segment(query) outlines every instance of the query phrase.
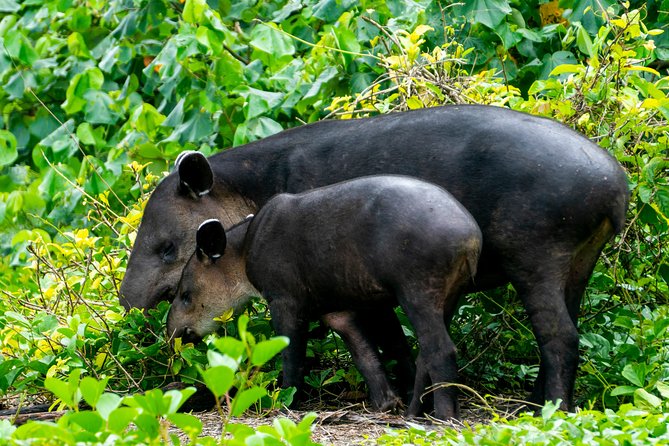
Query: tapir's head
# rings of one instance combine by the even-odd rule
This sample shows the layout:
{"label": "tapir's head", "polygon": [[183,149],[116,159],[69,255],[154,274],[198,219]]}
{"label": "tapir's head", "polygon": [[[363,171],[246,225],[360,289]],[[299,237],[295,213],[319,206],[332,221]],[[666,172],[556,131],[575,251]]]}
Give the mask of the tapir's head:
{"label": "tapir's head", "polygon": [[144,309],[154,307],[161,300],[173,301],[182,270],[194,250],[196,229],[203,220],[214,217],[225,220],[226,225],[235,223],[254,210],[244,199],[230,189],[222,179],[215,177],[207,159],[200,152],[184,152],[177,158],[175,170],[159,184],[148,201],[120,290],[120,302],[127,309],[133,307]]}
{"label": "tapir's head", "polygon": [[188,342],[194,341],[215,330],[219,324],[213,319],[232,310],[240,309],[257,291],[249,282],[245,272],[245,262],[242,254],[243,250],[242,245],[247,225],[236,229],[242,231],[233,243],[228,243],[228,238],[222,225],[218,220],[210,219],[202,223],[197,230],[195,252],[188,261],[183,271],[176,294],[168,318],[167,329],[168,336],[174,338],[181,337]]}

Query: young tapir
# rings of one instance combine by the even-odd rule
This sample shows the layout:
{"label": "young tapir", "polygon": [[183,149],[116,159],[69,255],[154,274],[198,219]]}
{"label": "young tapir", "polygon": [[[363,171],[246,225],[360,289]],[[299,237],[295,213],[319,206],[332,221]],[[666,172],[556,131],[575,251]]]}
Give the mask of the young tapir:
{"label": "young tapir", "polygon": [[[206,220],[196,232],[196,251],[184,269],[177,294],[168,317],[168,334],[202,336],[215,328],[214,317],[245,302],[256,288],[267,301],[276,333],[290,337],[290,344],[283,353],[284,385],[302,387],[308,320],[330,313],[401,305],[413,325],[420,345],[419,363],[433,384],[456,382],[455,346],[448,335],[444,317],[452,312],[460,292],[471,280],[475,272],[482,243],[481,233],[474,219],[464,207],[441,187],[412,178],[399,176],[371,176],[348,181],[298,194],[279,194],[268,202],[255,216],[226,231],[218,220]],[[458,415],[455,388],[436,389],[434,396],[435,415],[444,420]],[[426,388],[415,388],[409,415],[418,415],[419,399]]]}
{"label": "young tapir", "polygon": [[[181,168],[163,180],[149,198],[120,291],[120,302],[127,307],[151,308],[160,300],[173,300],[183,267],[191,254],[195,241],[195,230],[202,221],[214,215],[227,226],[256,211],[279,192],[299,192],[353,178],[375,174],[402,174],[420,178],[444,187],[458,199],[475,218],[485,238],[477,272],[476,289],[485,289],[511,282],[527,310],[540,351],[541,363],[531,400],[537,403],[561,400],[562,409],[573,409],[573,390],[578,361],[577,317],[583,292],[604,244],[624,226],[629,193],[624,171],[612,156],[578,133],[557,122],[503,108],[474,105],[456,105],[377,116],[371,118],[320,122],[303,126],[212,156],[209,160],[196,154],[187,154]],[[365,317],[371,333],[384,331],[379,317]]]}

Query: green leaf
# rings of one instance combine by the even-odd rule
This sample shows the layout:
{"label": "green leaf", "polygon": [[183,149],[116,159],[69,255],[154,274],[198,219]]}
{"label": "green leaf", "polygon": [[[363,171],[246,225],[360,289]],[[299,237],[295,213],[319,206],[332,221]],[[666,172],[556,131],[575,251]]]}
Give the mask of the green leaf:
{"label": "green leaf", "polygon": [[187,113],[183,123],[177,126],[171,134],[161,142],[177,141],[182,145],[189,142],[200,143],[201,140],[211,135],[215,130],[214,121],[209,113],[201,111],[198,107],[198,109],[194,109]]}
{"label": "green leaf", "polygon": [[274,109],[279,106],[284,96],[282,93],[264,91],[250,88],[247,94],[247,103],[245,107],[247,121],[260,116],[266,115]]}
{"label": "green leaf", "polygon": [[554,68],[558,66],[567,64],[572,65],[576,65],[577,61],[575,57],[571,52],[565,51],[558,51],[551,54],[547,54],[543,57],[542,62],[544,66],[540,75],[539,76],[540,79],[547,79],[550,75]]}
{"label": "green leaf", "polygon": [[661,399],[642,388],[640,388],[634,391],[634,403],[638,408],[651,410],[659,408],[663,404]]}
{"label": "green leaf", "polygon": [[232,337],[228,336],[216,339],[213,343],[216,348],[222,353],[229,356],[237,361],[240,360],[245,350],[244,344],[239,340]]}
{"label": "green leaf", "polygon": [[80,142],[87,145],[94,145],[100,148],[104,147],[106,143],[103,136],[105,131],[105,127],[99,127],[95,128],[88,122],[83,122],[77,127],[76,131],[76,135]]}
{"label": "green leaf", "polygon": [[0,130],[0,166],[3,166],[11,164],[15,161],[18,156],[17,146],[17,142],[15,136],[10,132],[6,130]]}
{"label": "green leaf", "polygon": [[626,378],[630,382],[638,387],[644,387],[647,372],[645,363],[633,364],[627,364],[624,368],[622,372],[622,376]]}
{"label": "green leaf", "polygon": [[92,67],[81,73],[74,76],[71,81],[66,93],[66,101],[60,106],[69,114],[73,114],[82,110],[87,103],[84,95],[90,90],[100,90],[104,81],[104,76],[101,70],[96,67]]}
{"label": "green leaf", "polygon": [[556,76],[561,74],[570,73],[585,73],[585,66],[578,64],[562,64],[555,67],[550,73],[551,76]]}
{"label": "green leaf", "polygon": [[92,407],[95,408],[100,397],[104,391],[108,382],[108,378],[103,379],[98,381],[98,380],[92,377],[84,377],[81,381],[79,385],[83,399]]}
{"label": "green leaf", "polygon": [[316,421],[318,417],[317,413],[313,412],[308,412],[298,424],[297,427],[298,431],[303,432],[311,432],[311,425]]}
{"label": "green leaf", "polygon": [[658,391],[663,398],[668,399],[669,399],[669,384],[665,383],[661,381],[658,381],[655,386]]}
{"label": "green leaf", "polygon": [[194,394],[196,393],[196,389],[193,387],[189,387],[184,389],[178,390],[170,390],[165,393],[163,399],[168,401],[167,411],[163,414],[171,414],[176,413],[181,406]]}
{"label": "green leaf", "polygon": [[263,23],[256,26],[251,32],[249,45],[259,53],[255,55],[262,60],[264,64],[272,68],[278,68],[284,62],[290,62],[292,56],[295,52],[295,47],[291,38],[280,32],[275,24],[271,23]]}
{"label": "green leaf", "polygon": [[230,389],[232,385],[235,371],[225,366],[217,366],[215,367],[211,367],[201,372],[203,378],[207,387],[211,390],[215,397],[219,398],[227,393]]}
{"label": "green leaf", "polygon": [[76,424],[84,429],[89,432],[95,433],[99,432],[103,425],[104,421],[102,417],[97,413],[89,411],[83,411],[81,412],[77,412],[71,413],[67,415],[67,422]]}
{"label": "green leaf", "polygon": [[11,57],[19,61],[26,66],[32,66],[38,58],[38,55],[26,37],[17,29],[7,30],[4,39],[4,46]]}
{"label": "green leaf", "polygon": [[313,16],[317,18],[322,20],[327,23],[331,23],[337,20],[345,10],[339,3],[339,1],[335,0],[321,0],[313,6],[312,12]]}
{"label": "green leaf", "polygon": [[20,5],[14,0],[0,0],[0,12],[7,13],[11,13],[16,12],[20,9]]}
{"label": "green leaf", "polygon": [[271,339],[257,343],[253,349],[251,357],[251,363],[255,366],[260,366],[264,364],[288,346],[290,342],[288,338],[284,336],[276,337]]}
{"label": "green leaf", "polygon": [[91,56],[87,46],[83,37],[80,33],[74,32],[67,38],[68,49],[71,54],[78,57],[85,58],[90,58]]}
{"label": "green leaf", "polygon": [[237,132],[245,132],[244,136],[250,141],[265,138],[274,134],[278,133],[283,130],[280,124],[272,119],[264,116],[263,116],[247,121],[246,123],[239,126],[235,135],[235,139],[237,142]]}
{"label": "green leaf", "polygon": [[109,429],[114,432],[119,433],[125,432],[129,424],[134,421],[138,414],[138,410],[134,408],[128,407],[120,407],[110,412],[107,418],[108,424]]}
{"label": "green leaf", "polygon": [[[19,440],[18,444],[29,444],[72,445],[76,444],[73,434],[67,429],[53,423],[39,422],[27,423],[17,428],[14,432],[12,436],[13,441]],[[45,441],[40,442],[39,439],[44,439]],[[30,440],[22,442],[20,440]]]}
{"label": "green leaf", "polygon": [[106,92],[95,90],[90,90],[83,95],[87,103],[84,108],[85,114],[84,118],[88,123],[95,124],[116,124],[121,117],[121,113],[116,110],[116,104]]}
{"label": "green leaf", "polygon": [[587,31],[582,26],[578,26],[577,35],[577,45],[580,51],[590,57],[593,57],[594,54],[593,43]]}
{"label": "green leaf", "polygon": [[412,110],[423,108],[424,108],[424,106],[420,99],[415,96],[412,96],[407,99],[407,106]]}
{"label": "green leaf", "polygon": [[70,408],[74,408],[79,402],[75,403],[75,399],[73,394],[68,383],[57,378],[51,377],[47,377],[44,382],[45,388],[55,395],[58,398],[66,405]]}
{"label": "green leaf", "polygon": [[541,412],[541,416],[544,421],[548,421],[559,409],[560,405],[560,401],[555,402],[549,401],[547,401],[545,405],[542,407]]}
{"label": "green leaf", "polygon": [[238,334],[241,341],[246,344],[249,342],[246,339],[248,334],[249,315],[243,314],[239,316],[237,323],[238,329]]}
{"label": "green leaf", "polygon": [[104,393],[97,399],[96,409],[101,416],[104,420],[109,421],[111,413],[115,411],[119,406],[122,400],[121,396],[111,393]]}
{"label": "green leaf", "polygon": [[245,412],[249,407],[258,401],[263,397],[267,395],[267,389],[257,386],[247,389],[236,395],[233,401],[232,408],[231,412],[232,416],[239,416]]}
{"label": "green leaf", "polygon": [[153,105],[147,103],[143,103],[135,109],[129,121],[134,125],[137,130],[145,133],[150,137],[155,136],[158,126],[160,126],[165,119],[165,116],[158,112]]}
{"label": "green leaf", "polygon": [[[346,52],[359,53],[361,48],[356,35],[350,30],[341,26],[333,26],[331,29],[336,40],[337,47]],[[356,56],[352,54],[341,53],[345,63],[345,67],[348,67],[352,62]]]}
{"label": "green leaf", "polygon": [[92,21],[90,9],[85,7],[79,7],[72,12],[70,18],[68,25],[72,31],[81,32],[87,31],[91,26]]}
{"label": "green leaf", "polygon": [[498,26],[504,20],[506,16],[512,13],[512,9],[507,0],[471,0],[456,8],[458,14],[465,16],[470,23],[480,23],[485,25],[492,29]]}
{"label": "green leaf", "polygon": [[223,49],[224,36],[205,26],[199,26],[196,32],[196,37],[197,41],[203,45],[211,50],[213,54],[217,55],[221,53]]}
{"label": "green leaf", "polygon": [[638,388],[639,387],[629,386],[617,386],[611,391],[611,395],[613,396],[630,395],[634,393]]}
{"label": "green leaf", "polygon": [[160,432],[160,424],[158,420],[154,417],[146,413],[141,413],[132,420],[137,427],[141,430],[148,434],[149,438],[154,439],[158,439]]}
{"label": "green leaf", "polygon": [[190,437],[195,437],[199,435],[202,431],[202,422],[199,418],[195,416],[190,414],[180,413],[172,413],[167,416],[167,419],[177,427],[182,430]]}
{"label": "green leaf", "polygon": [[505,49],[509,49],[515,46],[522,41],[522,36],[519,32],[514,32],[511,26],[506,21],[502,21],[499,25],[495,27],[495,32],[501,40]]}
{"label": "green leaf", "polygon": [[203,21],[204,17],[204,12],[207,7],[206,0],[186,0],[183,12],[183,19],[186,23],[195,24],[195,25],[199,24]]}

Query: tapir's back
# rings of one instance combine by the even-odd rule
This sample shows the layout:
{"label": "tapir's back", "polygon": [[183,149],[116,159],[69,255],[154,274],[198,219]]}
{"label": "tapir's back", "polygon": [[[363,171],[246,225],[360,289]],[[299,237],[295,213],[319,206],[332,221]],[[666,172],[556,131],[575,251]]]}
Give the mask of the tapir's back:
{"label": "tapir's back", "polygon": [[395,283],[410,281],[409,274],[445,274],[451,263],[460,255],[472,255],[474,270],[481,243],[480,231],[474,219],[452,195],[438,186],[415,179],[401,176],[372,176],[344,182],[299,194],[282,194],[269,201],[260,211],[249,228],[247,270],[250,281],[264,293],[268,289],[280,289],[293,294],[316,294],[325,298],[336,296],[338,303],[343,305],[346,299],[363,299],[385,298],[390,294]]}

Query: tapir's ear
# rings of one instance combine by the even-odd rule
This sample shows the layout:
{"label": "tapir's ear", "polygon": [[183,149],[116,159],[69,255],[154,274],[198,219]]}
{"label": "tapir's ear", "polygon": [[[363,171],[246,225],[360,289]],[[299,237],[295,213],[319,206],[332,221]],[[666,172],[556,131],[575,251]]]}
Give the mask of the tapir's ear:
{"label": "tapir's ear", "polygon": [[198,252],[204,254],[212,261],[214,261],[223,256],[227,242],[225,231],[219,220],[215,219],[210,219],[203,222],[198,228],[196,236],[196,244]]}
{"label": "tapir's ear", "polygon": [[176,159],[175,165],[180,181],[179,187],[182,192],[191,195],[195,198],[208,194],[213,185],[213,173],[210,165],[207,159],[202,153],[194,151],[183,151]]}

